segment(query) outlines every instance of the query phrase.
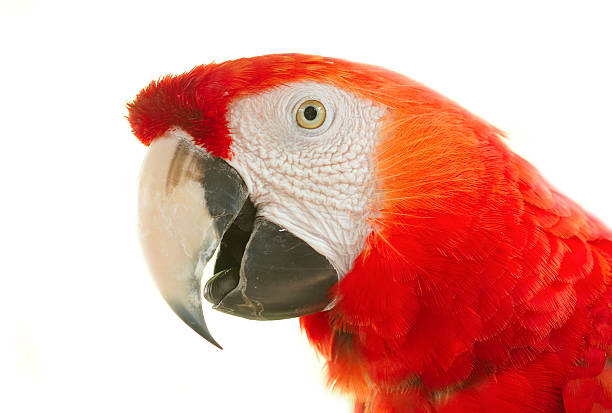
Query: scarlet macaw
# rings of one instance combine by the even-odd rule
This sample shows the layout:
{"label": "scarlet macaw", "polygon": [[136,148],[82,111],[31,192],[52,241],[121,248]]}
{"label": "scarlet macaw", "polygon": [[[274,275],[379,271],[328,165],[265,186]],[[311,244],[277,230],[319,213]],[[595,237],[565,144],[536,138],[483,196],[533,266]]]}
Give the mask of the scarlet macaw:
{"label": "scarlet macaw", "polygon": [[[150,147],[142,175],[140,202],[143,244],[155,279],[173,310],[198,333],[216,345],[204,322],[201,307],[202,294],[220,311],[252,319],[300,318],[301,325],[315,349],[326,358],[328,379],[335,388],[354,395],[356,412],[603,412],[612,410],[612,324],[611,299],[612,231],[548,184],[532,166],[505,146],[502,132],[441,95],[404,76],[377,67],[315,56],[287,54],[264,56],[196,67],[187,73],[151,82],[129,106],[129,120],[137,138]],[[202,269],[220,245],[213,276],[201,290]]]}

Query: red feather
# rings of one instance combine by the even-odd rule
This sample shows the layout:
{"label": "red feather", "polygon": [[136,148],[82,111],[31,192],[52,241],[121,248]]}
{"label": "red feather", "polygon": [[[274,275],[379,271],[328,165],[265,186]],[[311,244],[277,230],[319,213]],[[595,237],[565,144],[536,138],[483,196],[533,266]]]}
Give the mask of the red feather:
{"label": "red feather", "polygon": [[[612,315],[608,287],[612,257],[612,235],[602,224],[551,187],[531,165],[511,152],[500,139],[502,133],[424,87],[412,92],[410,80],[405,87],[382,85],[378,88],[398,100],[383,127],[383,139],[376,156],[379,197],[383,200],[372,223],[373,229],[365,251],[336,289],[340,299],[332,311],[303,318],[301,324],[317,348],[332,346],[340,331],[352,336],[352,345],[342,350],[360,360],[364,370],[359,374],[368,385],[369,393],[356,392],[357,406],[363,405],[366,412],[596,412],[611,408],[612,375],[604,369],[607,351],[612,344]],[[327,328],[326,345],[314,337],[313,320]],[[329,369],[332,380],[342,380],[342,370]]]}

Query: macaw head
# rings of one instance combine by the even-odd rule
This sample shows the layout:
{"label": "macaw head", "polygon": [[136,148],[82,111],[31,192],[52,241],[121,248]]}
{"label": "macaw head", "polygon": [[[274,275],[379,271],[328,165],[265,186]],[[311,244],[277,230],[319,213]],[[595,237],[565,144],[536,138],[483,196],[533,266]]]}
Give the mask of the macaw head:
{"label": "macaw head", "polygon": [[[139,199],[142,244],[153,275],[163,295],[174,311],[199,334],[216,345],[203,320],[201,299],[202,295],[219,310],[246,318],[267,320],[303,316],[333,307],[335,299],[333,286],[351,272],[357,260],[375,255],[407,259],[412,244],[403,241],[401,249],[394,240],[399,233],[426,231],[428,221],[413,221],[450,208],[450,200],[465,197],[462,202],[452,202],[452,209],[467,208],[469,195],[477,191],[470,178],[480,167],[475,155],[483,137],[499,133],[448,100],[408,78],[377,67],[315,56],[289,54],[264,56],[199,66],[184,74],[165,77],[148,85],[128,106],[130,123],[137,138],[150,148],[142,169]],[[218,249],[213,278],[203,282],[203,268]]]}

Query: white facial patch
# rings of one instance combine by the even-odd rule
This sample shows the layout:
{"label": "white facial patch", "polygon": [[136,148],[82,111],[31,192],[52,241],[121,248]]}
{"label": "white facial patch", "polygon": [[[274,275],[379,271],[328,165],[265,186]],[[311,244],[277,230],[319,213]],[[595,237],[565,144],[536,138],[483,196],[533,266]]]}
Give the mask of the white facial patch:
{"label": "white facial patch", "polygon": [[[229,108],[228,119],[232,142],[233,159],[229,162],[240,174],[248,187],[251,199],[258,208],[259,215],[287,229],[329,260],[342,277],[351,270],[354,261],[361,252],[367,237],[371,230],[367,220],[374,200],[373,165],[372,156],[381,118],[385,112],[385,108],[332,85],[304,82],[279,87],[261,94],[244,97],[232,103]],[[325,106],[326,118],[320,127],[311,130],[301,127],[296,120],[296,113],[299,106],[307,100],[317,100]]]}

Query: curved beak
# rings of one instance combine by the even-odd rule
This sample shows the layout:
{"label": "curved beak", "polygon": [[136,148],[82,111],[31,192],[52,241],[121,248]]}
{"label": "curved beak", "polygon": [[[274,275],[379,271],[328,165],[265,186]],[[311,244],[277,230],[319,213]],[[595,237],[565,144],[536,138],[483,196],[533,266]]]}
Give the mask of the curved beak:
{"label": "curved beak", "polygon": [[[139,192],[139,207],[141,243],[153,277],[163,297],[178,316],[206,340],[221,348],[211,335],[206,325],[202,311],[202,296],[214,304],[214,309],[251,319],[268,320],[301,316],[324,310],[331,302],[328,291],[338,280],[338,275],[327,259],[316,252],[307,244],[276,224],[257,216],[257,210],[248,198],[248,190],[240,175],[222,159],[211,156],[181,137],[170,132],[151,142],[142,168]],[[202,281],[205,266],[220,246],[213,277],[203,286]]]}

